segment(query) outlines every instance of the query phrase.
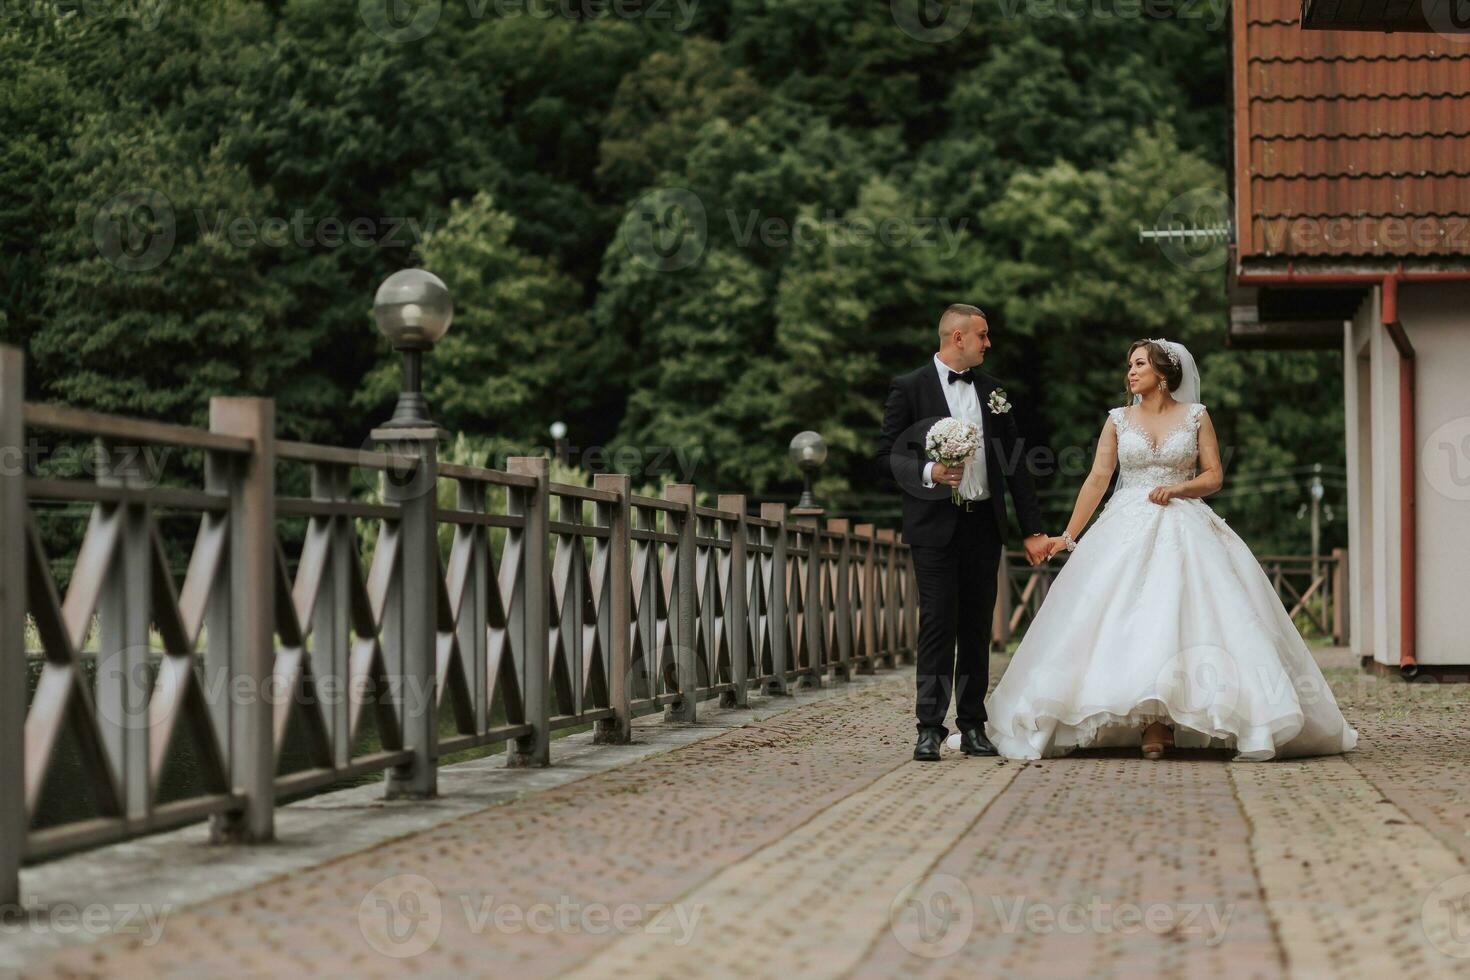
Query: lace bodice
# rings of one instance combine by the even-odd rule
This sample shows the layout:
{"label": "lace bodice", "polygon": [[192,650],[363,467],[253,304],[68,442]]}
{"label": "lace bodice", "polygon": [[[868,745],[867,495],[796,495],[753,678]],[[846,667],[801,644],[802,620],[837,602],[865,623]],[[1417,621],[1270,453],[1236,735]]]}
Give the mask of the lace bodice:
{"label": "lace bodice", "polygon": [[1141,490],[1146,493],[1159,486],[1183,482],[1195,477],[1198,453],[1198,424],[1205,407],[1202,403],[1192,403],[1187,406],[1183,420],[1163,436],[1156,446],[1148,434],[1129,422],[1125,407],[1112,408],[1109,413],[1117,433],[1120,474],[1114,493],[1115,497],[1128,491]]}

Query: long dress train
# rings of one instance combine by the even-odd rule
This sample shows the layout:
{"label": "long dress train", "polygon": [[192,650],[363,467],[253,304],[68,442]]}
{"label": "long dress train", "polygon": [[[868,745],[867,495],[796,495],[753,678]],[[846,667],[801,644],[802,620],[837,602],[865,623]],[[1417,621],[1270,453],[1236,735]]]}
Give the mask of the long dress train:
{"label": "long dress train", "polygon": [[1119,481],[1112,498],[1063,565],[996,689],[988,696],[986,733],[1004,756],[1025,759],[1061,755],[1081,746],[1139,746],[1143,725],[1158,719],[1174,725],[1176,747],[1231,747],[1240,761],[1346,752],[1354,747],[1358,734],[1344,719],[1322,673],[1255,557],[1236,533],[1201,499],[1176,499],[1159,506],[1146,498],[1154,487],[1186,481],[1196,473],[1199,420],[1205,406],[1191,402],[1182,423],[1156,445],[1117,408],[1109,414],[1118,437]]}

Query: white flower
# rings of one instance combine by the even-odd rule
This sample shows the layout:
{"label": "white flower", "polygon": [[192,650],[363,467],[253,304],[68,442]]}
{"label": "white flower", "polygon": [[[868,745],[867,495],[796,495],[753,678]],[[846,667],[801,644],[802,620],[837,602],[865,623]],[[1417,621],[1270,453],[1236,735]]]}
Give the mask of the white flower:
{"label": "white flower", "polygon": [[[947,417],[937,421],[927,432],[925,442],[927,455],[932,459],[949,467],[972,459],[980,447],[980,432],[978,426],[969,421],[952,417]],[[970,504],[961,495],[958,487],[953,487],[950,498],[957,505],[963,504],[968,509]]]}
{"label": "white flower", "polygon": [[926,452],[931,459],[951,465],[970,458],[979,447],[979,429],[973,422],[952,417],[945,417],[932,425],[926,436]]}
{"label": "white flower", "polygon": [[1004,414],[1010,411],[1012,406],[1007,400],[1005,392],[1003,388],[995,388],[989,395],[988,401],[989,407],[994,414]]}

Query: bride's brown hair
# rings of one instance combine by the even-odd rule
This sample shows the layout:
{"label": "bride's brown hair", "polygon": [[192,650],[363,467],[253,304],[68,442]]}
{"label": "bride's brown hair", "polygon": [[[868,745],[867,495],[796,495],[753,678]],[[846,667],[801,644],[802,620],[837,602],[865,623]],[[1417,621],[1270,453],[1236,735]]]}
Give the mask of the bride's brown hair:
{"label": "bride's brown hair", "polygon": [[1141,347],[1147,350],[1150,364],[1163,379],[1170,391],[1178,391],[1183,379],[1182,367],[1173,361],[1162,346],[1149,339],[1138,339],[1130,345],[1124,365],[1131,364],[1133,353]]}

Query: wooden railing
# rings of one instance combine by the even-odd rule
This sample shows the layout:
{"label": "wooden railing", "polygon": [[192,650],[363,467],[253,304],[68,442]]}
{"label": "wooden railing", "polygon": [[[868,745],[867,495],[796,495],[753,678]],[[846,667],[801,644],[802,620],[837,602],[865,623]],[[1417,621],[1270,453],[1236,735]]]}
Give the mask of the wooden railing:
{"label": "wooden railing", "polygon": [[[918,616],[911,556],[890,530],[796,517],[768,502],[753,516],[739,493],[701,507],[693,484],[669,485],[661,498],[636,495],[624,475],[600,474],[591,487],[550,483],[544,457],[512,457],[504,471],[438,461],[438,432],[378,430],[375,449],[355,450],[277,440],[269,399],[215,398],[208,430],[24,403],[20,353],[0,347],[0,752],[0,903],[15,902],[22,863],[208,818],[216,840],[259,841],[273,837],[276,799],[384,771],[387,796],[433,796],[441,756],[504,742],[509,765],[550,765],[554,730],[591,724],[596,741],[626,741],[634,717],[662,709],[670,720],[693,721],[705,700],[745,706],[750,690],[778,694],[913,660]],[[43,439],[94,441],[99,466],[88,478],[39,476],[25,454]],[[46,812],[62,742],[71,746],[63,792],[91,798],[86,817]],[[149,471],[142,449],[161,447],[188,457],[194,485]],[[46,528],[70,516],[86,526],[70,555],[48,555]],[[163,792],[170,758],[185,744],[197,772],[184,791]]]}
{"label": "wooden railing", "polygon": [[[1346,600],[1347,549],[1339,548],[1314,560],[1311,556],[1258,556],[1262,568],[1275,587],[1290,616],[1308,631],[1331,639],[1334,644],[1341,645],[1348,643]],[[992,629],[992,642],[1003,648],[1035,616],[1066,559],[1065,553],[1060,553],[1049,562],[1033,567],[1026,564],[1024,551],[1006,551],[1002,556],[998,580],[1000,584]]]}

